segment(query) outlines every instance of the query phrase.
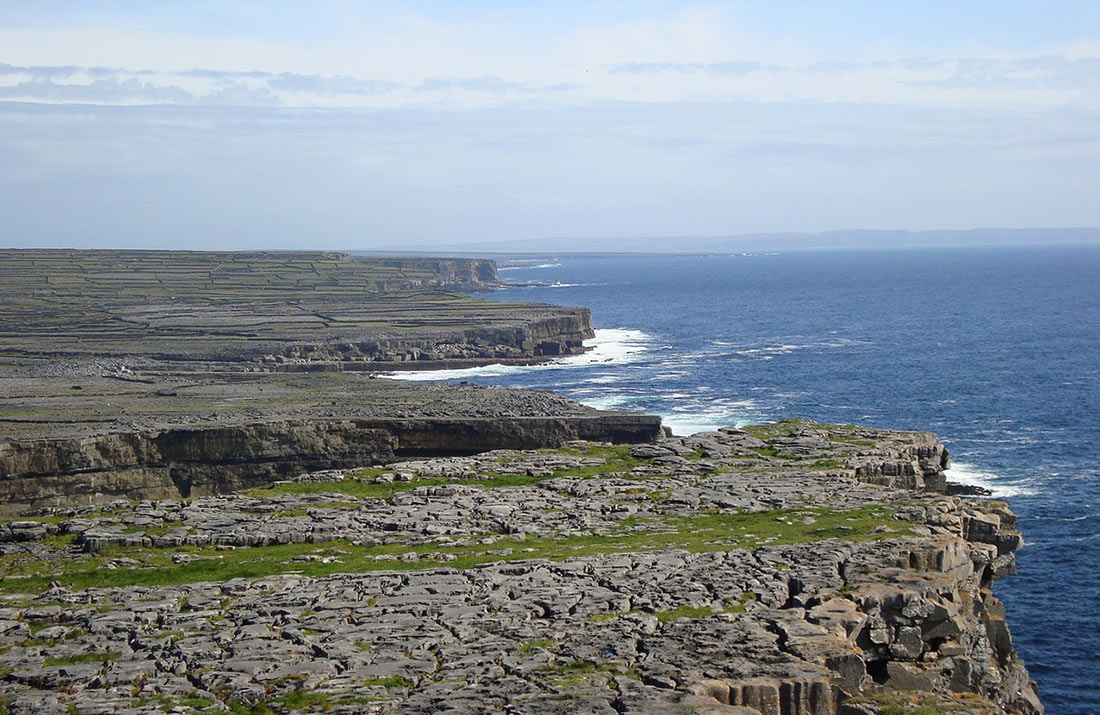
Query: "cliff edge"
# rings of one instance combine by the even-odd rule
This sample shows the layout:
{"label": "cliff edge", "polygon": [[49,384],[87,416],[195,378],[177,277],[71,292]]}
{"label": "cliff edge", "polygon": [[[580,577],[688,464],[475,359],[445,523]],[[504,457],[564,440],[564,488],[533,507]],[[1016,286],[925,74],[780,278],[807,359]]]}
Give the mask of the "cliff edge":
{"label": "cliff edge", "polygon": [[5,573],[0,601],[1,697],[9,711],[199,712],[548,713],[727,713],[743,715],[1043,712],[1033,684],[1015,653],[992,582],[1012,571],[1020,536],[1005,504],[945,496],[937,490],[948,455],[932,436],[796,421],[626,446],[577,441],[553,450],[499,450],[475,455],[394,462],[380,467],[314,473],[239,494],[52,510],[2,525],[0,561]]}

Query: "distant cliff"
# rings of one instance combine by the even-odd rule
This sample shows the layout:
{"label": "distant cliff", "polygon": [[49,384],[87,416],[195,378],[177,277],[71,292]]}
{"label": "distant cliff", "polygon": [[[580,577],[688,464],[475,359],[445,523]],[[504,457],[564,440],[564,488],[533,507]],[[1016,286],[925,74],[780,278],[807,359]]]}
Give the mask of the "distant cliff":
{"label": "distant cliff", "polygon": [[498,286],[497,266],[495,261],[486,259],[444,258],[370,258],[354,256],[353,260],[367,264],[402,269],[415,269],[425,271],[435,275],[437,279],[430,279],[420,287],[430,287],[446,289],[473,290],[481,290]]}
{"label": "distant cliff", "polygon": [[174,372],[204,370],[311,370],[370,369],[369,362],[414,363],[425,361],[526,361],[576,352],[593,333],[588,309],[490,301],[466,294],[497,288],[497,266],[492,260],[459,258],[377,258],[327,252],[231,252],[0,250],[0,365],[26,366],[33,363],[117,358],[147,370]]}

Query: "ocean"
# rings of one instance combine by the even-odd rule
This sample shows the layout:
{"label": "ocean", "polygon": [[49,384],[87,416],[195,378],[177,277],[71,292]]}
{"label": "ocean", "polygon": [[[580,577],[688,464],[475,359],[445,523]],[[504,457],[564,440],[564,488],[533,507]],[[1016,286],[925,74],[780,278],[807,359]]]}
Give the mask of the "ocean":
{"label": "ocean", "polygon": [[493,300],[542,302],[591,307],[597,332],[593,351],[546,365],[407,374],[406,379],[444,379],[552,390],[597,407],[659,414],[677,434],[793,417],[936,432],[953,454],[952,480],[986,487],[1016,510],[1027,545],[1017,553],[1019,574],[1001,579],[994,588],[1007,605],[1015,647],[1038,682],[1048,714],[1100,714],[1100,617],[1095,599],[1100,599],[1100,244],[1040,246],[872,249],[701,256],[573,258],[502,263],[501,279],[516,284],[491,295]]}

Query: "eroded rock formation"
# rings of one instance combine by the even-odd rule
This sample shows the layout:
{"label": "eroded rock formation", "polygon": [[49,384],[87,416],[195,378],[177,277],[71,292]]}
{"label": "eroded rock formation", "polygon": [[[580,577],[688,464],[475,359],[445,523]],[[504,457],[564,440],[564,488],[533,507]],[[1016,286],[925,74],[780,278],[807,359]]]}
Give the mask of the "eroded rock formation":
{"label": "eroded rock formation", "polygon": [[[766,715],[901,712],[1039,713],[1042,709],[1023,664],[1017,659],[992,582],[1012,570],[1020,538],[1005,504],[944,496],[938,490],[946,452],[926,435],[792,422],[626,446],[578,442],[551,451],[496,451],[470,456],[395,462],[380,468],[318,473],[237,495],[116,504],[105,510],[63,509],[6,524],[0,538],[6,596],[0,604],[0,646],[6,649],[0,693],[12,713],[49,711],[190,712],[206,707],[279,712],[661,713],[681,711]],[[922,489],[905,488],[911,471],[922,475]],[[900,480],[883,485],[881,475],[892,471]]]}

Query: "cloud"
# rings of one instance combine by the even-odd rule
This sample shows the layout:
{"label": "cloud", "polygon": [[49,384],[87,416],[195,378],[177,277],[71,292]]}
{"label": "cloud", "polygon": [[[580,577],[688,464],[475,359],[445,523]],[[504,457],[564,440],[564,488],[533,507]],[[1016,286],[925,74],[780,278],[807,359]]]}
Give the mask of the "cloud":
{"label": "cloud", "polygon": [[637,75],[658,74],[664,72],[670,72],[686,74],[706,73],[717,74],[744,74],[765,69],[780,69],[779,65],[765,65],[759,62],[749,61],[726,61],[714,63],[679,63],[669,62],[625,63],[615,64],[610,67],[610,72],[614,74],[633,74]]}
{"label": "cloud", "polygon": [[953,68],[943,78],[913,82],[919,85],[947,88],[980,89],[1004,89],[1027,90],[1062,89],[1077,90],[1095,95],[1100,88],[1100,58],[1087,58],[1069,59],[1063,56],[1038,56],[1008,59],[967,58],[944,64]]}
{"label": "cloud", "polygon": [[0,100],[49,103],[70,102],[97,104],[239,104],[243,106],[354,107],[369,109],[399,109],[432,104],[440,108],[475,108],[534,102],[575,107],[610,101],[672,103],[689,101],[836,102],[932,107],[989,107],[1014,108],[1044,106],[1100,107],[1100,58],[1039,55],[1023,57],[916,58],[859,62],[816,62],[802,65],[740,60],[713,62],[627,62],[595,66],[584,71],[566,70],[538,73],[538,80],[499,75],[428,75],[406,79],[203,68],[167,72],[141,68],[0,65]]}
{"label": "cloud", "polygon": [[399,89],[402,85],[393,81],[362,79],[346,76],[335,76],[309,75],[290,73],[280,73],[270,78],[268,83],[272,91],[277,92],[285,91],[307,93],[321,96],[346,95],[369,95]]}
{"label": "cloud", "polygon": [[13,99],[25,101],[56,103],[127,104],[177,104],[194,102],[194,97],[183,89],[171,86],[156,86],[133,78],[121,80],[115,78],[97,79],[84,83],[59,83],[50,78],[36,78],[11,86],[0,86],[0,99]]}
{"label": "cloud", "polygon": [[497,76],[484,76],[480,77],[454,78],[434,77],[426,78],[415,87],[416,91],[443,93],[455,91],[468,92],[476,92],[500,95],[508,94],[535,95],[565,92],[581,89],[582,85],[571,83],[562,83],[539,85],[523,82],[513,82]]}

